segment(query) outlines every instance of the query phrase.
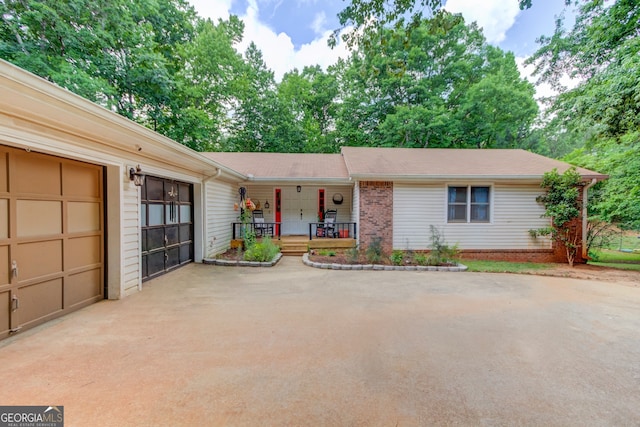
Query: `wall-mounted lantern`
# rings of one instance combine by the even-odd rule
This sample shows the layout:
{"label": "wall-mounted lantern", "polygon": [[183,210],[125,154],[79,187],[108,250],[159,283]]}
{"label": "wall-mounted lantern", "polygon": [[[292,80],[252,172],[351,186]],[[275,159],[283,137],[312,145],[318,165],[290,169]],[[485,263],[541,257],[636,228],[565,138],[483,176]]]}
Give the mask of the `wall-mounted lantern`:
{"label": "wall-mounted lantern", "polygon": [[265,209],[269,209],[270,207],[268,200],[266,200],[264,206]]}
{"label": "wall-mounted lantern", "polygon": [[301,187],[299,184],[296,188],[298,193],[302,192],[301,191]]}
{"label": "wall-mounted lantern", "polygon": [[135,186],[142,186],[144,183],[145,175],[142,171],[140,165],[136,165],[138,166],[134,169],[135,168],[130,168],[129,171],[129,179],[133,182]]}

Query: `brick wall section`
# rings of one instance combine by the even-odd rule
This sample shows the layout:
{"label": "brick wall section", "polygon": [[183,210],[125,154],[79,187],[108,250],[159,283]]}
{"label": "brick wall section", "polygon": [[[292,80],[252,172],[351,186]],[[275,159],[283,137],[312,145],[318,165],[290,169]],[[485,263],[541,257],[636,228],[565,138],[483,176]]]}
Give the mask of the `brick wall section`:
{"label": "brick wall section", "polygon": [[381,238],[382,248],[385,253],[389,255],[392,251],[393,239],[393,182],[381,181],[361,181],[359,184],[359,208],[360,212],[359,225],[360,247],[365,251],[375,237]]}

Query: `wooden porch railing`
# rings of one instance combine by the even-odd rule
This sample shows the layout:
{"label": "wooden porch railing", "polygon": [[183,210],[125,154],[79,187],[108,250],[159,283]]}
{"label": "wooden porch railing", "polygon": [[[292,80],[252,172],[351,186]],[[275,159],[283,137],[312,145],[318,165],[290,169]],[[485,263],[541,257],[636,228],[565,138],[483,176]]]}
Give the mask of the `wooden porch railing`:
{"label": "wooden porch railing", "polygon": [[309,223],[309,239],[312,240],[315,238],[351,238],[355,239],[357,236],[357,223],[353,222],[340,222],[332,223],[333,227],[329,228],[322,222],[316,222],[314,223]]}
{"label": "wooden porch railing", "polygon": [[279,241],[281,237],[281,223],[279,222],[251,223],[245,224],[241,222],[233,222],[232,225],[232,239],[236,241],[236,238],[242,238],[244,233],[241,231],[244,226],[250,227],[257,237],[269,236],[274,239],[276,236]]}

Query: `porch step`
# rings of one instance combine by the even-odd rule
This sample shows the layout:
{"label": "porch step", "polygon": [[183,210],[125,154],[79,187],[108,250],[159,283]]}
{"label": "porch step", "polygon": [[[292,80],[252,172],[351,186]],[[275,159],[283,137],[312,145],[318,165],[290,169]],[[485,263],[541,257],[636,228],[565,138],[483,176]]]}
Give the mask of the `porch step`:
{"label": "porch step", "polygon": [[308,252],[308,247],[306,243],[300,243],[292,242],[290,243],[285,243],[281,245],[281,251],[284,256],[299,256],[307,252]]}
{"label": "porch step", "polygon": [[304,255],[307,251],[302,251],[288,250],[284,250],[286,251],[281,251],[282,255],[285,256],[300,256]]}
{"label": "porch step", "polygon": [[308,236],[284,236],[279,240],[274,240],[274,242],[280,246],[282,254],[285,256],[299,256],[309,251],[309,248],[315,249],[319,248],[344,249],[355,247],[356,243],[355,239],[349,238],[314,238],[313,240],[309,240]]}

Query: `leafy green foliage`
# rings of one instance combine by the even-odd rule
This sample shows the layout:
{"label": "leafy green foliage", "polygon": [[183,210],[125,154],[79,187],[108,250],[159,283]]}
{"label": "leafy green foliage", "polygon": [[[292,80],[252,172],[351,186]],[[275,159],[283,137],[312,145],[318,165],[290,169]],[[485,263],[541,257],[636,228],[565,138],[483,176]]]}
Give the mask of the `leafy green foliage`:
{"label": "leafy green foliage", "polygon": [[562,175],[555,169],[544,174],[541,186],[547,190],[544,195],[538,196],[536,200],[544,205],[545,209],[543,217],[552,218],[552,227],[529,231],[533,236],[540,235],[550,235],[551,239],[565,246],[568,263],[572,266],[577,253],[579,239],[581,235],[581,228],[571,223],[580,217],[581,210],[579,199],[582,182],[582,178],[575,168],[569,168]]}
{"label": "leafy green foliage", "polygon": [[370,243],[365,252],[366,256],[368,262],[373,263],[377,263],[383,258],[382,240],[381,238],[376,236],[377,237],[373,237]]}
{"label": "leafy green foliage", "polygon": [[[442,0],[395,0],[391,2],[384,0],[351,0],[348,5],[338,15],[341,27],[334,31],[330,40],[330,45],[335,46],[342,31],[348,29],[352,30],[342,35],[343,40],[351,47],[362,43],[366,38],[368,32],[378,30],[384,27],[401,28],[408,22],[410,26],[422,20],[424,16],[438,18],[444,3]],[[437,27],[438,32],[445,32],[450,29],[448,21],[444,20]],[[531,7],[532,0],[518,0],[520,8],[523,9]],[[571,0],[564,0],[568,3]]]}
{"label": "leafy green foliage", "polygon": [[431,250],[427,257],[427,264],[436,266],[439,265],[456,264],[459,256],[459,250],[457,244],[452,246],[446,243],[444,236],[440,232],[437,227],[430,225],[430,241],[431,239],[430,248]]}
{"label": "leafy green foliage", "polygon": [[[541,46],[528,62],[535,64],[541,81],[549,83],[562,92],[552,100],[548,111],[549,119],[545,128],[546,147],[553,147],[558,141],[563,148],[556,154],[563,155],[566,147],[577,148],[564,159],[574,164],[609,174],[610,178],[595,188],[594,197],[590,202],[593,212],[606,221],[618,223],[623,228],[640,229],[640,205],[637,201],[640,194],[640,74],[640,3],[630,0],[603,1],[599,0],[586,0],[581,2],[575,24],[569,31],[563,27],[563,21],[559,19],[554,35],[540,38]],[[580,82],[574,89],[566,90],[561,83],[564,76],[578,78]]]}
{"label": "leafy green foliage", "polygon": [[271,238],[265,237],[259,242],[254,242],[246,247],[244,255],[244,260],[249,261],[268,262],[273,260],[280,250],[278,246],[272,242]]}
{"label": "leafy green foliage", "polygon": [[427,255],[424,253],[420,252],[416,252],[413,257],[413,260],[417,265],[422,266],[427,265],[428,259]]}
{"label": "leafy green foliage", "polygon": [[527,136],[537,112],[533,86],[520,77],[513,55],[488,45],[476,24],[466,25],[460,17],[443,13],[440,19],[449,21],[450,29],[444,33],[436,31],[439,24],[435,19],[421,21],[409,30],[401,28],[383,29],[369,35],[372,43],[379,43],[373,51],[360,46],[347,61],[341,61],[334,69],[341,76],[339,97],[342,101],[337,113],[336,123],[337,137],[347,145],[367,145],[422,148],[431,147],[460,148],[464,147],[497,148],[515,147]]}
{"label": "leafy green foliage", "polygon": [[389,258],[392,264],[395,265],[402,265],[404,260],[404,252],[399,250],[394,250],[390,256]]}

